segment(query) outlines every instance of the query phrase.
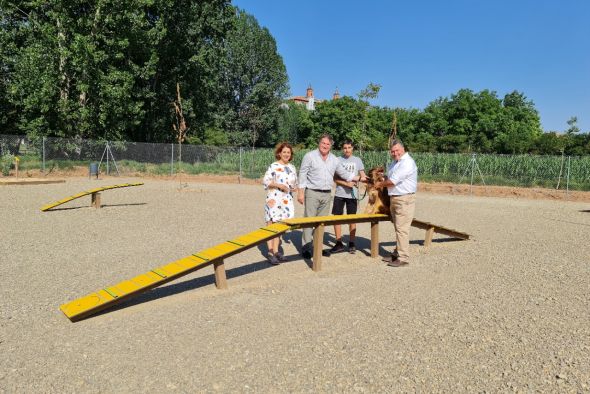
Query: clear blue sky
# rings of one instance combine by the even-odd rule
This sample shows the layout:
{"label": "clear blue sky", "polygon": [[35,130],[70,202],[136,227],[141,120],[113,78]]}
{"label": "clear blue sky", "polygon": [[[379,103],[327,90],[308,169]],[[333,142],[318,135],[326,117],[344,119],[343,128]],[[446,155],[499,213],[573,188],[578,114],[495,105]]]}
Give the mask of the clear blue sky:
{"label": "clear blue sky", "polygon": [[344,0],[234,0],[233,4],[255,16],[261,26],[267,27],[275,39],[288,71],[292,95],[304,95],[307,87],[311,83],[316,98],[331,98],[336,86],[342,95],[356,96],[370,82],[382,85],[379,97],[371,103],[381,106],[423,109],[430,102],[439,97],[448,97],[463,87],[477,92],[486,89],[495,91],[500,98],[514,90],[524,93],[540,113],[542,126],[545,131],[564,131],[567,127],[566,121],[572,116],[578,116],[578,126],[585,132],[590,131],[590,0],[427,0],[405,1],[373,0],[358,1]]}

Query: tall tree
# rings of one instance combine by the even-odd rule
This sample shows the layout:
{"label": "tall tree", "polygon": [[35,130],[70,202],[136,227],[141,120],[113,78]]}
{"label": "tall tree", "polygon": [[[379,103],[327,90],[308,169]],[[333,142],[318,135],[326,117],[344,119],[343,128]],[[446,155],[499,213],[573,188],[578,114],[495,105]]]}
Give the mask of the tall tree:
{"label": "tall tree", "polygon": [[502,102],[503,106],[503,115],[500,123],[501,127],[494,138],[495,151],[499,153],[525,153],[532,149],[536,140],[541,136],[542,132],[539,114],[532,101],[527,99],[523,93],[513,91],[505,96]]}
{"label": "tall tree", "polygon": [[212,98],[219,90],[214,80],[220,69],[215,62],[221,52],[221,42],[232,16],[229,1],[207,0],[196,2],[185,0],[99,0],[92,2],[80,0],[28,0],[17,2],[3,0],[0,35],[15,44],[7,48],[13,51],[5,68],[10,71],[9,101],[17,113],[19,130],[33,137],[47,135],[68,137],[145,140],[171,140],[171,125],[174,114],[173,104],[178,81],[186,88],[184,111],[188,121],[197,126],[206,123],[192,121],[207,119],[216,104]]}
{"label": "tall tree", "polygon": [[268,29],[260,26],[255,18],[243,11],[236,9],[236,16],[233,28],[229,31],[225,47],[226,55],[223,70],[223,84],[226,97],[224,101],[224,110],[220,115],[226,130],[230,130],[230,141],[237,144],[270,145],[274,139],[272,135],[277,129],[281,102],[288,92],[288,79],[285,66],[282,59],[277,50],[276,43]]}

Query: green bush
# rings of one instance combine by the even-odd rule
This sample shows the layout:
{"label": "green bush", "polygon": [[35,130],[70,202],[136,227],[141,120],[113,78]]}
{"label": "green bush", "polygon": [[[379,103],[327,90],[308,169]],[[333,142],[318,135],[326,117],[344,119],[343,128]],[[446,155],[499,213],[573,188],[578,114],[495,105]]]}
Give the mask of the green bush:
{"label": "green bush", "polygon": [[11,168],[12,168],[15,158],[15,156],[9,153],[7,153],[0,156],[0,170],[3,176],[8,176]]}

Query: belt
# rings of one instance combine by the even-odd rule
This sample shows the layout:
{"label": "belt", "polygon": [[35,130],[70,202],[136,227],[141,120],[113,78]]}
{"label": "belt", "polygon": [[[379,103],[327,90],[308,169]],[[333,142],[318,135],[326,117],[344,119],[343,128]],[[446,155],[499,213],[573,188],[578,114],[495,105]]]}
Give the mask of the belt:
{"label": "belt", "polygon": [[328,190],[314,189],[308,189],[313,191],[315,192],[326,193],[330,193],[331,191],[332,190]]}

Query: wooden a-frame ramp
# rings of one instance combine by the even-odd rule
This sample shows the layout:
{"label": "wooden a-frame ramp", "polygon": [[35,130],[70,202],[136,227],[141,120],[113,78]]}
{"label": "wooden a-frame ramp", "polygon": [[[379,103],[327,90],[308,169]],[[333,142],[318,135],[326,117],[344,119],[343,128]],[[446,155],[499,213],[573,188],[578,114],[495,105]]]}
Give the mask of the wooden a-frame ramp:
{"label": "wooden a-frame ramp", "polygon": [[[222,289],[228,288],[224,264],[224,259],[251,248],[288,231],[308,227],[314,228],[313,235],[314,253],[312,263],[312,271],[321,271],[321,266],[323,238],[325,226],[337,224],[364,223],[371,222],[371,257],[378,257],[379,238],[378,233],[378,222],[383,221],[390,221],[390,216],[382,214],[356,214],[352,215],[337,215],[291,219],[267,226],[159,267],[130,279],[100,290],[60,306],[61,311],[72,321],[78,321],[127,299],[168,282],[210,265],[214,265],[215,281],[216,287]],[[426,230],[424,246],[430,245],[434,232],[439,233],[459,239],[469,239],[469,234],[415,219],[413,219],[412,226]]]}
{"label": "wooden a-frame ramp", "polygon": [[137,183],[127,183],[101,187],[81,192],[76,194],[46,205],[41,207],[41,211],[47,211],[58,206],[73,200],[89,195],[91,195],[91,206],[96,208],[100,208],[101,204],[100,199],[100,192],[113,189],[143,185],[144,183],[141,182]]}

